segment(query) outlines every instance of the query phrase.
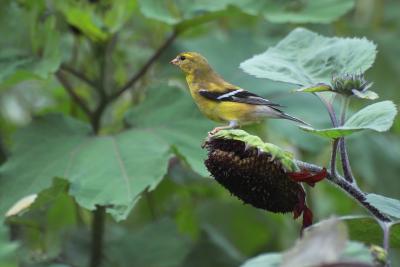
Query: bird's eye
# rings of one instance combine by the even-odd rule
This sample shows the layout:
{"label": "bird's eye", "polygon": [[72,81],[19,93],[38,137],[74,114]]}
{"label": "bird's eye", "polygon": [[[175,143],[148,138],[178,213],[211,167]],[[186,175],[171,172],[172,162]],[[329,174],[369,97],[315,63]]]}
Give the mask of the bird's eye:
{"label": "bird's eye", "polygon": [[182,55],[183,56],[181,56],[178,58],[182,61],[186,59],[186,57]]}

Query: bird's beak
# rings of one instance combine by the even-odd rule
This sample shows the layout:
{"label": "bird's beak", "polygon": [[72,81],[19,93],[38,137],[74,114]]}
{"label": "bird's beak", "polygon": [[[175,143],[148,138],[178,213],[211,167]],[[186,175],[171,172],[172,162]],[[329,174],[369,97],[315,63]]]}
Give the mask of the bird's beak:
{"label": "bird's beak", "polygon": [[179,59],[175,58],[169,62],[171,63],[169,64],[177,65],[178,64],[178,60]]}

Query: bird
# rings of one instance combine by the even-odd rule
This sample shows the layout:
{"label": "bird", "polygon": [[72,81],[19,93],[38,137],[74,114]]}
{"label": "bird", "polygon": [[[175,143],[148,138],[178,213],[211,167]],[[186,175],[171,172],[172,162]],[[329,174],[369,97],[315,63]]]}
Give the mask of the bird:
{"label": "bird", "polygon": [[184,72],[191,96],[201,112],[210,119],[217,122],[224,122],[229,124],[222,126],[216,127],[208,134],[213,135],[223,129],[228,129],[237,128],[243,125],[258,122],[266,118],[272,118],[285,119],[309,126],[309,124],[282,111],[283,106],[266,99],[226,81],[218,74],[212,68],[205,57],[196,52],[182,52],[175,57],[170,63],[177,66]]}

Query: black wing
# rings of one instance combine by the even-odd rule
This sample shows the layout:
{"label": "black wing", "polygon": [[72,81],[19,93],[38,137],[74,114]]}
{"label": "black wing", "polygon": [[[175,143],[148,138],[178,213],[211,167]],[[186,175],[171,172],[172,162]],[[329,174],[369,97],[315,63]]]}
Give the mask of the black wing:
{"label": "black wing", "polygon": [[199,90],[199,94],[204,97],[211,100],[220,102],[225,101],[244,103],[256,105],[266,105],[274,107],[282,107],[281,105],[274,103],[255,94],[247,91],[243,89],[228,89],[223,92],[211,92],[204,89]]}

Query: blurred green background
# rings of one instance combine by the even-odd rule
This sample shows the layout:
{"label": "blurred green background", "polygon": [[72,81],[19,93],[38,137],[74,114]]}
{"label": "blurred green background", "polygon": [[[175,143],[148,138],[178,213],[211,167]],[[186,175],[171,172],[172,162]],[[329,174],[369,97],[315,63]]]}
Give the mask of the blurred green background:
{"label": "blurred green background", "polygon": [[[305,27],[326,36],[365,37],[377,44],[378,53],[375,65],[365,74],[382,100],[393,100],[398,106],[400,98],[400,2],[396,0],[327,0],[323,1],[289,0],[282,1],[226,0],[221,1],[147,0],[76,0],[56,1],[0,0],[0,164],[0,209],[3,215],[18,199],[39,192],[39,198],[27,212],[7,219],[7,226],[0,230],[0,266],[88,266],[93,248],[91,241],[92,210],[98,205],[107,208],[101,266],[179,267],[188,266],[238,266],[247,259],[266,252],[282,251],[290,247],[299,236],[300,223],[293,220],[291,215],[272,214],[243,204],[208,176],[202,162],[206,154],[200,147],[208,131],[216,125],[200,116],[187,91],[183,74],[168,62],[181,51],[198,51],[206,57],[217,72],[229,81],[287,107],[286,111],[318,127],[329,127],[329,118],[320,102],[310,94],[294,94],[292,85],[254,78],[238,68],[240,63],[274,45],[296,27]],[[348,141],[353,170],[362,190],[400,199],[400,120],[398,116],[390,132],[380,134],[367,131],[350,137]],[[295,153],[297,158],[325,166],[329,164],[330,142],[299,130],[294,124],[278,121],[270,121],[247,130]],[[317,221],[335,215],[339,216],[365,214],[364,210],[339,190],[324,181],[308,192],[308,201]],[[360,223],[350,227],[350,238],[380,245],[379,228],[370,221],[365,229]],[[394,239],[393,263],[399,251],[400,234]],[[366,105],[362,100],[353,100],[351,108],[355,109]],[[90,117],[76,101],[76,97],[82,100],[90,111]],[[127,82],[139,72],[138,79]],[[93,128],[100,136],[94,137]]]}

